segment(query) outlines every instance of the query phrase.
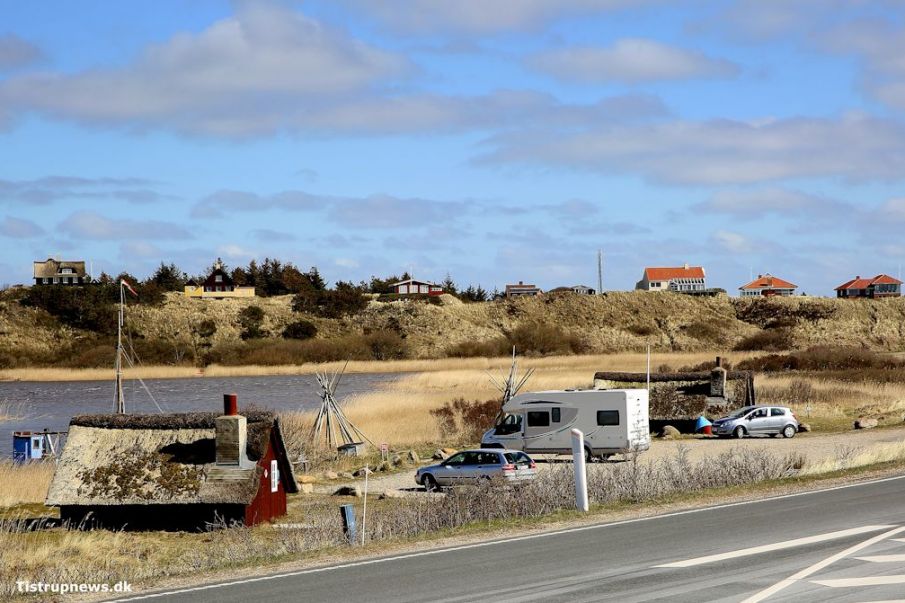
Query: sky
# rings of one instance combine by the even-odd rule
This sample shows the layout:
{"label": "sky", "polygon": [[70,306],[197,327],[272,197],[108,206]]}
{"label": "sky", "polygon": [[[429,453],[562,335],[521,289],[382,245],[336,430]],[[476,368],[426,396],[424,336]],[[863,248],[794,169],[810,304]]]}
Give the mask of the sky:
{"label": "sky", "polygon": [[704,265],[710,285],[731,291],[764,272],[789,280],[809,295],[825,295],[855,275],[900,274],[905,255],[905,3],[891,0],[661,0],[416,0],[69,2],[0,2],[0,284],[29,283],[33,261],[51,256],[89,261],[94,272],[148,274],[162,261],[199,274],[219,256],[230,268],[269,256],[319,270],[328,281],[361,280],[408,271],[418,278],[497,288],[523,280],[546,289],[579,283],[597,286],[597,249],[604,253],[604,290],[631,289],[646,266]]}

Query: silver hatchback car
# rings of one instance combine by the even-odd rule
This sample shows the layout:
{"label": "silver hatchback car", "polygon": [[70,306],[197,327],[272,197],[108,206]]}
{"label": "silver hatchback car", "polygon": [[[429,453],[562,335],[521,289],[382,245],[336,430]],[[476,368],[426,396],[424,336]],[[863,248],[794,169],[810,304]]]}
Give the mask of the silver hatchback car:
{"label": "silver hatchback car", "polygon": [[441,463],[419,468],[415,475],[415,481],[429,491],[434,491],[444,487],[476,483],[478,480],[495,478],[511,482],[518,482],[534,479],[537,471],[535,462],[524,452],[505,449],[476,449],[457,452]]}
{"label": "silver hatchback car", "polygon": [[799,431],[799,421],[789,407],[758,405],[744,407],[732,413],[728,416],[714,421],[712,425],[712,434],[720,436],[733,436],[737,438],[756,435],[770,435],[774,437],[781,434],[784,438],[792,438]]}

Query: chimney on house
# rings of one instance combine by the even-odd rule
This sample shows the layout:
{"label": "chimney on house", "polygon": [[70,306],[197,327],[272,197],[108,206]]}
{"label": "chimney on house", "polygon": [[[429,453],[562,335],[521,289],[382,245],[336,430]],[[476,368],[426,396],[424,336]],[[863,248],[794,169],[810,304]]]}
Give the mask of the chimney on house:
{"label": "chimney on house", "polygon": [[684,265],[684,270],[689,270],[689,264],[686,262]]}
{"label": "chimney on house", "polygon": [[225,466],[246,467],[251,463],[246,457],[247,441],[247,418],[238,414],[238,403],[236,394],[224,394],[224,414],[215,419],[215,434],[216,464]]}

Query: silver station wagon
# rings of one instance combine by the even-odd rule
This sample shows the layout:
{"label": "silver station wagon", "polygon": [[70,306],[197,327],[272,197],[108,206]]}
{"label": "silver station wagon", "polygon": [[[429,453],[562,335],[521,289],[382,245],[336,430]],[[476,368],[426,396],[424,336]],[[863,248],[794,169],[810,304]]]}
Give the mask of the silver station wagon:
{"label": "silver station wagon", "polygon": [[714,421],[712,425],[712,434],[719,436],[733,436],[737,438],[758,435],[769,435],[774,437],[781,434],[784,438],[792,438],[798,431],[800,422],[789,407],[758,405],[744,407],[732,413],[728,416]]}
{"label": "silver station wagon", "polygon": [[482,479],[496,479],[506,482],[518,482],[534,479],[537,471],[535,462],[524,452],[504,449],[476,449],[457,452],[441,463],[420,468],[415,473],[415,481],[429,491],[435,491],[442,487],[473,484]]}

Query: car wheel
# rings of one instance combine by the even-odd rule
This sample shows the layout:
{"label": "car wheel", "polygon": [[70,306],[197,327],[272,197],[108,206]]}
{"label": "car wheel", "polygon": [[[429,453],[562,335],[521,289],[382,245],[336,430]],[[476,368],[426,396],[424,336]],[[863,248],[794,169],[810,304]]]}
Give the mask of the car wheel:
{"label": "car wheel", "polygon": [[793,425],[788,425],[784,427],[782,433],[783,437],[788,439],[794,437],[797,431]]}
{"label": "car wheel", "polygon": [[585,462],[587,463],[591,463],[594,461],[594,457],[591,449],[586,447],[585,450]]}
{"label": "car wheel", "polygon": [[746,436],[746,431],[743,426],[739,426],[737,427],[736,427],[733,433],[735,438],[739,439],[741,439]]}
{"label": "car wheel", "polygon": [[440,490],[439,485],[434,477],[430,474],[425,474],[422,478],[422,484],[427,492],[436,492]]}

